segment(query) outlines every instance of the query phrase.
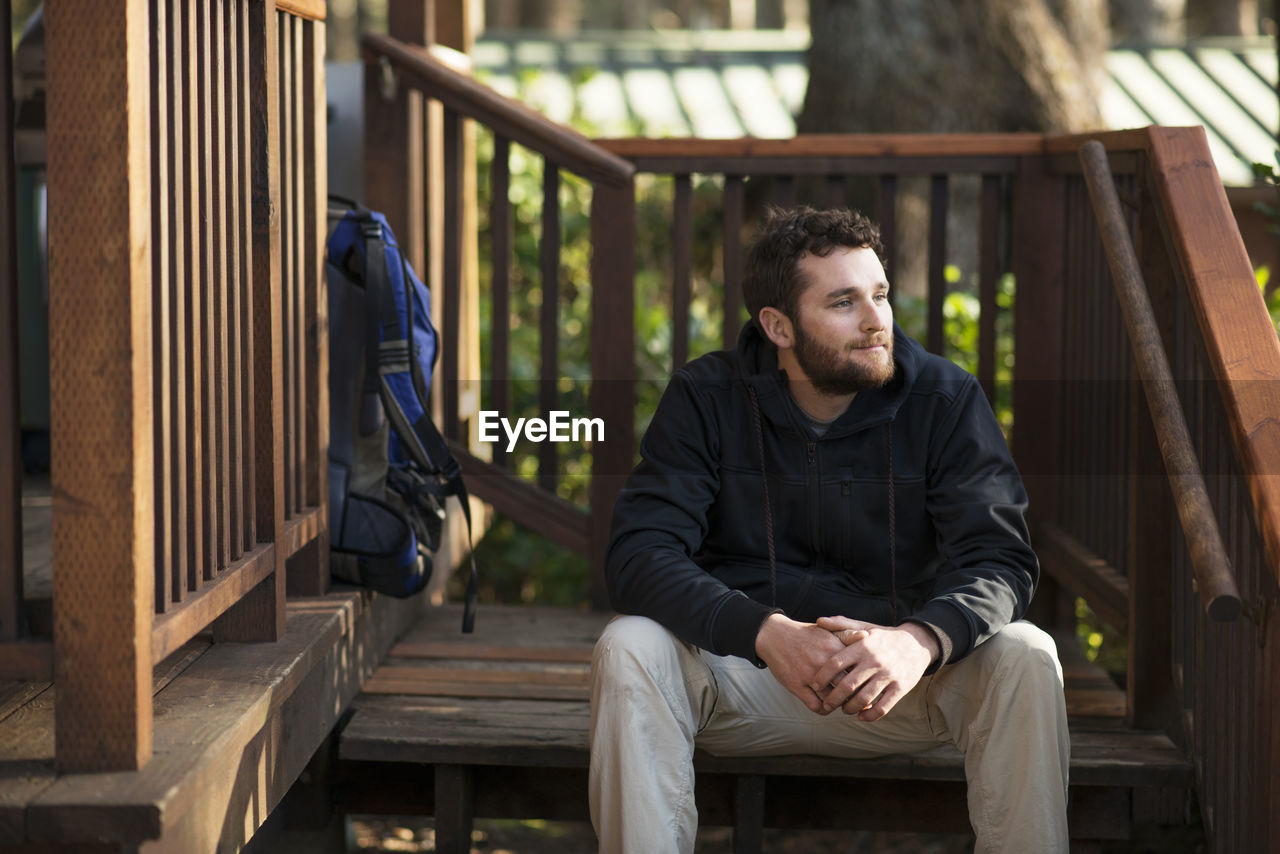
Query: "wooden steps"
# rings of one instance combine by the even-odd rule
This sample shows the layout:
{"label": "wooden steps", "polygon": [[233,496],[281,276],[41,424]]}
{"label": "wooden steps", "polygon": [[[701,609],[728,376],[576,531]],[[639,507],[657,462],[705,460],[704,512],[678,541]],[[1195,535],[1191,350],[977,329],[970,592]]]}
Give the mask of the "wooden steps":
{"label": "wooden steps", "polygon": [[[447,851],[452,838],[462,850],[465,829],[441,827],[440,815],[585,819],[590,650],[609,615],[583,611],[484,606],[474,636],[457,635],[456,611],[450,607],[419,620],[367,682],[339,739],[340,774],[350,781],[348,809],[363,811],[404,810],[394,789],[417,791],[418,805],[437,792],[437,850]],[[883,802],[856,824],[884,829],[919,828],[922,817],[936,812],[934,826],[968,833],[962,757],[955,748],[941,747],[921,754],[852,761],[810,756],[755,758],[696,757],[700,811],[706,823],[737,823],[735,803],[768,789],[768,810],[761,804],[754,816],[771,824],[816,826],[814,804],[828,800],[822,778],[875,779]],[[1138,814],[1183,798],[1193,783],[1193,768],[1163,733],[1133,731],[1124,727],[1125,696],[1105,673],[1088,661],[1071,638],[1059,639],[1072,733],[1073,834],[1088,839],[1125,838]],[[914,803],[938,806],[905,812],[892,801],[898,783],[910,782]],[[559,798],[530,805],[529,786],[561,793]]]}
{"label": "wooden steps", "polygon": [[189,852],[239,849],[256,831],[329,736],[339,718],[399,633],[422,611],[422,598],[404,601],[349,590],[322,597],[289,601],[285,636],[276,643],[212,643],[200,636],[155,668],[152,687],[155,704],[154,756],[140,771],[60,775],[53,765],[55,690],[49,683],[22,682],[0,683],[0,850],[60,852],[156,851]]}

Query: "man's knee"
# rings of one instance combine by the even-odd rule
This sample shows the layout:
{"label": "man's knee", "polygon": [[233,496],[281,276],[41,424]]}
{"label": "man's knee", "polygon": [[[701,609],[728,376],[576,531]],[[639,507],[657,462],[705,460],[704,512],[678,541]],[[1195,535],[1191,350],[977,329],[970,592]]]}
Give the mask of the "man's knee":
{"label": "man's knee", "polygon": [[593,678],[607,678],[634,670],[651,671],[655,668],[666,668],[671,666],[677,640],[670,632],[658,623],[646,617],[626,615],[617,617],[607,624],[595,646],[592,661]]}
{"label": "man's knee", "polygon": [[992,660],[991,666],[994,673],[1002,674],[1006,677],[1015,676],[1020,680],[1030,679],[1062,686],[1062,675],[1055,642],[1052,637],[1034,624],[1022,620],[1007,625],[980,647]]}

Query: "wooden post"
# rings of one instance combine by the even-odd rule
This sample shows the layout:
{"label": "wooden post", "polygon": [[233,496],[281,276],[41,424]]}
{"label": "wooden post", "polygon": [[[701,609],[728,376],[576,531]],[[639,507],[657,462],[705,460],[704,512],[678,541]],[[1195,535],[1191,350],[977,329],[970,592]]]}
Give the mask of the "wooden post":
{"label": "wooden post", "polygon": [[[1173,612],[1171,595],[1174,566],[1173,538],[1177,531],[1172,495],[1145,397],[1135,374],[1132,383],[1133,414],[1131,448],[1135,449],[1131,462],[1128,545],[1129,614],[1126,719],[1131,726],[1163,730],[1177,737],[1181,729],[1177,722],[1172,677]],[[1174,353],[1173,340],[1174,272],[1150,191],[1142,193],[1136,245],[1144,277],[1167,353]]]}
{"label": "wooden post", "polygon": [[[1016,176],[1013,216],[1013,268],[1016,284],[1015,313],[1015,374],[1013,386],[1014,423],[1012,449],[1029,496],[1032,518],[1056,519],[1061,440],[1060,433],[1062,393],[1064,286],[1063,278],[1064,192],[1063,180],[1047,174],[1043,157],[1022,157]],[[1074,615],[1058,613],[1059,585],[1044,572],[1029,616],[1048,629],[1062,621],[1074,619]]]}
{"label": "wooden post", "polygon": [[248,128],[251,137],[250,174],[252,201],[252,331],[253,388],[255,528],[257,541],[274,544],[274,571],[213,623],[217,641],[273,641],[283,635],[285,620],[284,476],[283,369],[282,251],[284,246],[281,225],[281,143],[279,131],[278,22],[274,0],[250,3],[249,38],[250,64],[250,106]]}
{"label": "wooden post", "polygon": [[634,465],[635,443],[634,419],[636,374],[634,352],[635,185],[629,181],[624,186],[595,185],[591,210],[591,378],[591,416],[603,420],[605,440],[592,447],[592,476],[590,488],[589,556],[591,567],[590,591],[592,607],[603,610],[610,606],[603,570],[613,507],[622,485]]}
{"label": "wooden post", "polygon": [[472,768],[467,765],[435,765],[435,795],[436,851],[446,854],[469,854],[471,847],[474,797]]}
{"label": "wooden post", "polygon": [[0,641],[18,638],[22,603],[22,560],[21,484],[22,479],[20,417],[20,385],[16,224],[16,193],[13,148],[14,117],[11,39],[11,3],[0,1],[0,32],[5,34],[0,49],[0,150],[6,155],[0,158],[0,319],[0,334],[0,412],[9,413],[0,417]]}
{"label": "wooden post", "polygon": [[329,541],[328,456],[329,435],[327,278],[324,274],[324,239],[327,232],[327,161],[325,61],[325,25],[319,21],[299,22],[303,29],[301,66],[304,125],[302,129],[304,170],[302,199],[304,286],[305,347],[314,369],[307,370],[305,396],[305,434],[307,438],[304,505],[317,506],[321,515],[317,536],[295,555],[289,566],[287,584],[289,595],[323,595],[329,587]]}
{"label": "wooden post", "polygon": [[45,13],[48,95],[51,405],[52,443],[55,671],[59,694],[56,721],[56,766],[63,771],[129,770],[141,767],[152,754],[151,631],[154,603],[154,496],[152,434],[152,372],[148,0],[106,0],[92,4],[51,4]]}

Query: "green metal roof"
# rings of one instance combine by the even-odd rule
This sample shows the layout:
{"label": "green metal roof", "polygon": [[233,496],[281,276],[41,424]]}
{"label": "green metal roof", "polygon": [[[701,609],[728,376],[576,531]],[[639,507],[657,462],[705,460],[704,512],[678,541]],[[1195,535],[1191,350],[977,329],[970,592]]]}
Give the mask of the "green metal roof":
{"label": "green metal roof", "polygon": [[[477,70],[494,88],[529,103],[558,121],[568,121],[576,112],[597,136],[660,135],[730,138],[744,136],[783,138],[792,136],[806,90],[808,33],[792,31],[701,32],[674,31],[666,33],[586,33],[566,40],[521,33],[487,35],[476,44],[473,54]],[[1107,54],[1107,79],[1101,105],[1105,123],[1114,130],[1149,125],[1204,125],[1217,167],[1226,185],[1252,185],[1251,162],[1273,162],[1280,117],[1276,93],[1277,59],[1274,38],[1199,41],[1176,47],[1118,47]]]}

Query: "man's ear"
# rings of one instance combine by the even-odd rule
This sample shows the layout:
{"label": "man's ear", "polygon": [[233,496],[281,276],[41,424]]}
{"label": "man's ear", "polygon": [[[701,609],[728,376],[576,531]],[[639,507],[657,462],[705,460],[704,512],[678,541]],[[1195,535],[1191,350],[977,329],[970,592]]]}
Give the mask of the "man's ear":
{"label": "man's ear", "polygon": [[791,320],[779,310],[771,306],[766,306],[760,310],[758,318],[759,325],[769,339],[779,350],[792,348],[794,342],[794,333]]}

